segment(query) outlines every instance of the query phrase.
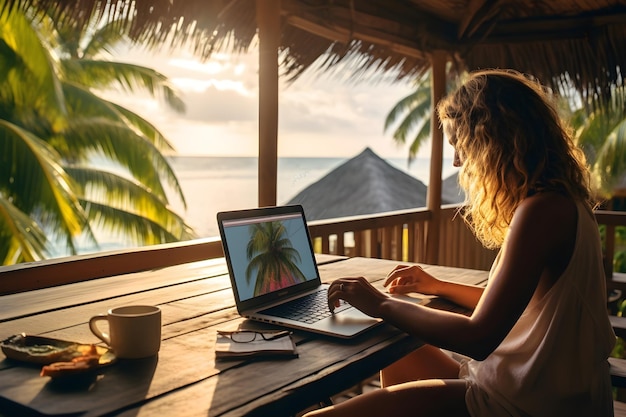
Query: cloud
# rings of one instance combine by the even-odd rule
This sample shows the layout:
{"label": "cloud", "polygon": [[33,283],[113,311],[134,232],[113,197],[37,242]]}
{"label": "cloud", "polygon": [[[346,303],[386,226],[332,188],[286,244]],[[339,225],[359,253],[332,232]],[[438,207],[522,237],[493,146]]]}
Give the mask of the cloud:
{"label": "cloud", "polygon": [[[255,51],[242,55],[216,54],[206,63],[196,59],[190,51],[181,50],[171,54],[131,53],[114,58],[149,66],[166,75],[181,93],[188,110],[181,116],[168,110],[165,105],[144,95],[126,96],[119,93],[106,93],[120,103],[144,116],[162,130],[180,153],[245,155],[257,155],[258,137],[258,60]],[[348,81],[339,75],[331,75],[306,73],[292,84],[281,79],[279,102],[279,154],[283,156],[354,156],[367,145],[382,156],[405,158],[408,154],[408,146],[398,147],[391,137],[391,133],[383,131],[385,117],[394,104],[411,92],[412,86],[409,82],[400,83],[383,79],[375,83]],[[419,155],[429,157],[431,143],[425,143]]]}
{"label": "cloud", "polygon": [[210,85],[205,89],[200,89],[185,92],[183,97],[187,110],[185,114],[180,115],[181,123],[187,120],[202,121],[208,123],[214,123],[238,121],[254,121],[257,117],[257,99],[255,95],[244,95],[237,91],[229,89],[218,89],[214,85]]}

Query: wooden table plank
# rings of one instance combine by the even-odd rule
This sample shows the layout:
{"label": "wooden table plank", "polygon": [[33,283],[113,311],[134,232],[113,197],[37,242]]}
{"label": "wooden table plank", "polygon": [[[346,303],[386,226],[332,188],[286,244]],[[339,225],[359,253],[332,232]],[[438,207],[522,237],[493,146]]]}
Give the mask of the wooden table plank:
{"label": "wooden table plank", "polygon": [[[218,298],[230,302],[230,307],[235,303],[230,288],[226,288],[229,284],[228,275],[221,275],[215,277],[137,293],[132,293],[109,299],[102,300],[98,299],[92,303],[35,314],[6,322],[0,323],[0,338],[4,339],[8,336],[22,332],[30,334],[48,334],[54,330],[61,329],[83,324],[86,326],[90,317],[98,314],[105,313],[110,308],[122,305],[137,304],[146,304],[162,306],[167,303],[171,303],[209,293],[216,292]],[[211,312],[211,304],[207,303],[206,308],[200,311]],[[85,336],[90,336],[89,329],[85,327]],[[85,341],[84,337],[80,337],[77,341]]]}
{"label": "wooden table plank", "polygon": [[[370,281],[374,281],[383,280],[392,269],[403,262],[371,258],[366,258],[354,257],[336,264],[323,265],[319,267],[321,277],[323,282],[328,282],[340,277],[353,277],[364,276]],[[426,271],[437,278],[466,284],[479,285],[485,282],[488,275],[488,271],[475,270],[471,270],[459,268],[445,267],[433,265],[419,264]]]}
{"label": "wooden table plank", "polygon": [[[2,302],[0,306],[0,323],[20,317],[62,309],[79,305],[85,303],[93,303],[99,300],[106,300],[113,299],[128,295],[204,279],[221,275],[225,276],[226,287],[230,288],[230,282],[224,258],[216,258],[203,261],[171,266],[150,271],[145,271],[100,279],[86,281],[60,286],[2,296]],[[315,261],[322,265],[341,261],[347,258],[330,255],[318,254]]]}
{"label": "wooden table plank", "polygon": [[[106,300],[131,294],[140,293],[149,289],[161,288],[193,281],[206,279],[208,277],[227,274],[227,270],[222,258],[174,266],[153,271],[146,271],[101,279],[87,281],[55,287],[2,296],[2,303],[0,307],[0,322],[19,317],[66,308],[85,303],[91,303],[98,300]],[[37,302],[33,303],[34,298]]]}
{"label": "wooden table plank", "polygon": [[[190,324],[199,328],[208,327],[216,323],[240,318],[234,307],[232,292],[229,288],[204,294],[197,295],[197,288],[190,292],[196,296],[183,298],[170,303],[165,303],[165,297],[172,298],[172,290],[160,289],[147,293],[141,294],[147,299],[142,299],[140,295],[135,294],[117,299],[118,304],[146,303],[158,305],[162,308],[162,338],[173,337],[178,334],[190,331]],[[0,324],[0,340],[22,332],[75,341],[83,343],[101,343],[90,331],[88,325],[89,317],[104,312],[113,305],[106,301],[72,308],[68,310],[55,311]],[[204,289],[212,287],[194,282],[184,285],[195,287],[201,285]],[[174,287],[177,297],[181,292],[188,293],[178,287]],[[4,362],[0,362],[0,369],[7,366]],[[0,360],[5,357],[0,351]]]}

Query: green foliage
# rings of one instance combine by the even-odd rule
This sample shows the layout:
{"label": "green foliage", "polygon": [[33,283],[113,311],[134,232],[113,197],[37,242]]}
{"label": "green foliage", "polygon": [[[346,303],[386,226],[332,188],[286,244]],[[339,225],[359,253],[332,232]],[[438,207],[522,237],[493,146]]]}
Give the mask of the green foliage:
{"label": "green foliage", "polygon": [[593,105],[583,102],[581,106],[572,113],[570,121],[575,130],[576,140],[584,151],[593,174],[601,192],[606,196],[611,197],[613,190],[623,182],[626,171],[626,88],[623,84],[612,88],[610,97],[606,102]]}
{"label": "green foliage", "polygon": [[610,354],[611,357],[618,358],[625,358],[626,349],[626,345],[625,341],[621,338],[617,337],[616,339],[616,343],[611,353]]}
{"label": "green foliage", "polygon": [[[180,216],[170,210],[166,188],[184,203],[184,197],[177,179],[163,153],[173,148],[155,126],[127,109],[99,97],[94,91],[117,87],[131,93],[140,88],[161,97],[175,110],[184,111],[182,102],[165,77],[152,69],[102,59],[113,46],[124,39],[124,26],[115,22],[99,27],[88,27],[81,31],[72,26],[71,20],[63,19],[61,24],[45,16],[30,16],[15,8],[2,7],[0,15],[0,103],[0,262],[6,264],[43,259],[53,253],[76,253],[78,240],[97,244],[95,231],[102,230],[118,235],[126,241],[141,245],[169,242],[195,237],[193,232]],[[102,160],[122,171],[115,173],[102,168]]]}
{"label": "green foliage", "polygon": [[397,123],[393,135],[393,140],[399,145],[404,145],[409,143],[409,148],[408,163],[410,164],[415,158],[421,146],[430,138],[431,121],[431,91],[430,72],[428,72],[415,82],[416,88],[413,92],[396,103],[387,116],[384,125],[384,130],[386,131]]}
{"label": "green foliage", "polygon": [[622,273],[626,273],[626,226],[617,226],[615,229],[615,245],[616,249],[614,258],[613,262],[614,266],[614,271]]}
{"label": "green foliage", "polygon": [[614,259],[614,271],[622,273],[626,272],[626,252],[623,250],[616,252]]}

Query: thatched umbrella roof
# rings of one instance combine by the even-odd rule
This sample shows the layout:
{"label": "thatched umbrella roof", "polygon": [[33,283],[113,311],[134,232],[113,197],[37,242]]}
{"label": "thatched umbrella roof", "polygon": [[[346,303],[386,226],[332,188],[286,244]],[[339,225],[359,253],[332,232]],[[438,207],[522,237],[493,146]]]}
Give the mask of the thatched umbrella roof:
{"label": "thatched umbrella roof", "polygon": [[315,220],[378,213],[426,206],[426,195],[427,187],[424,183],[408,174],[394,167],[373,152],[369,147],[358,155],[350,159],[316,182],[305,188],[289,201],[289,204],[302,204],[307,214],[307,220]]}
{"label": "thatched umbrella roof", "polygon": [[[548,1],[514,0],[280,0],[281,48],[282,69],[287,75],[296,76],[317,62],[320,70],[326,70],[343,61],[349,61],[356,75],[364,75],[364,71],[373,69],[377,72],[394,70],[399,78],[420,75],[431,66],[431,53],[444,50],[454,69],[499,68],[513,68],[535,75],[543,82],[555,86],[564,81],[571,82],[578,90],[594,94],[605,92],[610,84],[621,80],[618,68],[626,68],[626,56],[623,52],[626,39],[626,2],[622,0],[554,0]],[[257,14],[255,7],[265,7],[276,0],[253,2],[249,0],[79,0],[75,1],[39,0],[9,0],[9,2],[66,12],[84,25],[93,10],[103,19],[115,15],[129,23],[133,40],[154,47],[177,47],[182,41],[192,41],[198,56],[207,57],[216,50],[245,51],[256,42]]]}
{"label": "thatched umbrella roof", "polygon": [[457,172],[442,180],[442,203],[456,204],[464,202],[465,198],[465,193],[461,188],[458,181],[458,172]]}

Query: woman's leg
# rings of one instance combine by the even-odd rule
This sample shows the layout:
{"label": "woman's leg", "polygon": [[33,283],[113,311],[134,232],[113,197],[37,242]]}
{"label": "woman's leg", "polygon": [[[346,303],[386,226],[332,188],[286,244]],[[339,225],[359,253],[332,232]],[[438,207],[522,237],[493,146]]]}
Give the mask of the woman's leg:
{"label": "woman's leg", "polygon": [[377,390],[357,396],[333,406],[307,413],[304,417],[325,417],[348,416],[371,417],[390,416],[398,417],[407,416],[433,417],[440,416],[469,417],[465,403],[466,381],[458,379],[448,380],[432,379],[411,382]]}
{"label": "woman's leg", "polygon": [[304,417],[323,416],[329,417],[338,416],[409,416],[469,416],[465,403],[466,381],[458,379],[459,363],[436,347],[425,345],[381,371],[381,389],[357,396],[337,405],[307,413]]}
{"label": "woman's leg", "polygon": [[458,378],[459,370],[459,363],[436,347],[429,345],[425,345],[385,368],[380,373],[381,386],[386,387],[412,381],[427,379],[454,379]]}

